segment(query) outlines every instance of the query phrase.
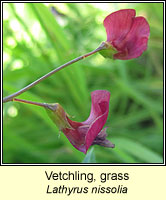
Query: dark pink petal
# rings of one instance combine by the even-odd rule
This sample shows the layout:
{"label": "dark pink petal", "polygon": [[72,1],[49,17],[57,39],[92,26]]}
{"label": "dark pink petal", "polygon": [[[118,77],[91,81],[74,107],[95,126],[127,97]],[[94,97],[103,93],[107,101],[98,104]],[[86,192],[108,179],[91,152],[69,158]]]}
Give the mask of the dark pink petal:
{"label": "dark pink petal", "polygon": [[86,151],[87,151],[89,147],[90,147],[94,140],[100,132],[105,124],[108,116],[109,108],[109,104],[110,94],[108,91],[100,90],[101,91],[96,91],[92,93],[92,105],[91,112],[89,118],[82,124],[86,124],[90,122],[90,126],[87,133],[86,134]]}
{"label": "dark pink petal", "polygon": [[113,13],[112,13],[106,17],[103,23],[105,27],[107,34],[107,41],[111,43],[115,47],[124,40],[124,39],[130,30],[132,25],[135,14],[136,14],[134,9],[123,9],[125,10],[120,10]]}
{"label": "dark pink petal", "polygon": [[139,57],[147,48],[147,44],[150,31],[150,28],[148,23],[144,17],[136,17],[133,22],[131,29],[127,35],[124,41],[120,44],[118,46],[119,53],[115,54],[113,58],[118,59],[125,60]]}
{"label": "dark pink petal", "polygon": [[77,122],[70,120],[67,116],[67,119],[69,123],[73,128],[74,129],[68,129],[68,128],[63,130],[64,133],[69,140],[70,142],[75,148],[84,153],[86,153],[88,149],[93,142],[93,141],[97,136],[100,132],[105,124],[108,116],[109,108],[110,93],[108,91],[104,90],[97,90],[93,92],[92,91],[91,96],[92,102],[90,115],[88,119],[86,121],[79,123],[81,122]]}
{"label": "dark pink petal", "polygon": [[85,146],[85,136],[87,131],[89,127],[89,126],[85,128],[80,128],[83,126],[82,123],[73,121],[71,120],[67,117],[67,119],[69,123],[73,128],[74,129],[70,129],[66,128],[62,130],[65,135],[73,146],[80,151],[83,151],[81,152],[86,153]]}
{"label": "dark pink petal", "polygon": [[110,93],[108,91],[104,90],[96,90],[91,93],[91,98],[92,102],[90,115],[86,121],[82,122],[84,124],[90,124],[94,121],[100,116],[104,114],[108,109],[109,111],[109,107]]}
{"label": "dark pink petal", "polygon": [[87,151],[95,139],[102,129],[104,125],[106,122],[108,114],[108,112],[105,112],[105,113],[94,121],[91,125],[86,135],[86,151]]}

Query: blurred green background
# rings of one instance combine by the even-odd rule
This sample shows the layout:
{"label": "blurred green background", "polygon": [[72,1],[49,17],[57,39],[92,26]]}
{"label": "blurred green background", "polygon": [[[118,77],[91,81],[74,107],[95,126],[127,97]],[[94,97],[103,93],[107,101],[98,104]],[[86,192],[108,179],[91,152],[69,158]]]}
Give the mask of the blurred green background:
{"label": "blurred green background", "polygon": [[3,96],[12,94],[51,70],[78,56],[93,50],[98,47],[101,42],[106,40],[106,35],[103,23],[104,18],[109,14],[120,9],[131,8],[136,9],[137,16],[141,15],[145,17],[150,25],[150,37],[148,45],[148,50],[139,58],[126,61],[104,59],[100,54],[96,54],[70,66],[64,70],[60,71],[23,94],[18,97],[23,99],[47,103],[59,102],[71,116],[74,116],[73,120],[78,121],[85,121],[89,115],[91,104],[90,93],[97,89],[105,89],[111,91],[110,108],[109,116],[106,125],[108,128],[108,137],[117,147],[113,149],[95,146],[91,149],[86,157],[72,146],[64,135],[57,128],[49,118],[43,108],[14,102],[8,102],[3,105],[3,163],[86,163],[90,162],[105,163],[163,163],[163,157],[163,40],[163,3],[35,3],[3,3]]}

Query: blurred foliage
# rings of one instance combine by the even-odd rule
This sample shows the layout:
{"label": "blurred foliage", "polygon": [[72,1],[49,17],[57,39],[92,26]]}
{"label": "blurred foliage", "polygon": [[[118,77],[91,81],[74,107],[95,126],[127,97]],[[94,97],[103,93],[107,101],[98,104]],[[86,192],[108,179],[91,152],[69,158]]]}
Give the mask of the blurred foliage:
{"label": "blurred foliage", "polygon": [[74,116],[74,121],[84,121],[89,115],[91,103],[90,95],[91,91],[98,89],[105,89],[111,91],[110,110],[110,114],[106,126],[108,126],[108,138],[117,146],[113,149],[110,149],[94,145],[94,149],[90,150],[86,157],[74,148],[48,117],[44,109],[29,105],[20,104],[15,102],[8,102],[3,105],[3,163],[82,163],[92,162],[103,163],[163,163],[163,3],[49,3],[45,4],[41,3],[3,3],[3,56],[4,60],[3,67],[3,97],[17,91],[27,85],[51,70],[76,57],[93,50],[98,47],[101,42],[106,40],[106,35],[104,27],[102,23],[105,17],[112,12],[121,9],[128,8],[132,8],[136,9],[137,16],[142,15],[146,17],[150,25],[151,32],[147,51],[140,57],[136,59],[125,61],[104,59],[101,55],[97,54],[75,64],[55,74],[23,94],[19,98],[35,101],[52,103],[59,102],[71,116]]}

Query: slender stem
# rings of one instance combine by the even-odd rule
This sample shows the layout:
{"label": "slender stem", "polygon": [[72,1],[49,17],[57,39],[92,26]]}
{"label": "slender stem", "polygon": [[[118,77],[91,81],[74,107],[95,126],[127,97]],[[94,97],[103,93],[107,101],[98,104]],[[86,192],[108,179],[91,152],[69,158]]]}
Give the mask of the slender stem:
{"label": "slender stem", "polygon": [[40,103],[26,100],[14,98],[11,100],[14,101],[22,103],[30,104],[39,106],[43,107],[47,107],[47,104],[45,103]]}
{"label": "slender stem", "polygon": [[101,44],[97,49],[93,50],[93,51],[81,56],[74,59],[68,62],[53,70],[46,74],[30,84],[20,90],[19,91],[12,94],[8,96],[3,98],[3,103],[10,101],[12,101],[14,97],[18,96],[19,95],[28,90],[42,81],[55,73],[72,64],[87,57],[96,53],[105,48],[104,44],[102,42]]}

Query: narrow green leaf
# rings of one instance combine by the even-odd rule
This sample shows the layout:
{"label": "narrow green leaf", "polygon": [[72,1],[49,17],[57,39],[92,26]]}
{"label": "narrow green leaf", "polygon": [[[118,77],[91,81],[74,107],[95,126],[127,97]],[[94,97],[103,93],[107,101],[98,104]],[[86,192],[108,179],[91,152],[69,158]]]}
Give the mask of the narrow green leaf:
{"label": "narrow green leaf", "polygon": [[96,163],[95,152],[94,151],[94,147],[92,147],[88,152],[85,157],[83,161],[81,162],[84,163]]}
{"label": "narrow green leaf", "polygon": [[147,163],[161,163],[163,162],[163,158],[155,152],[152,150],[146,147],[139,143],[126,138],[118,138],[112,137],[111,139],[115,144],[115,148],[117,148],[126,152],[135,157],[140,159],[140,161]]}

